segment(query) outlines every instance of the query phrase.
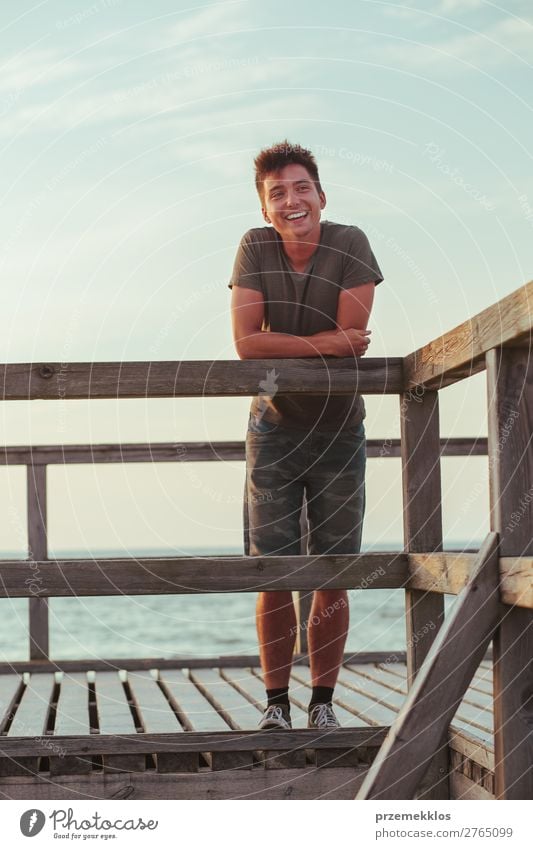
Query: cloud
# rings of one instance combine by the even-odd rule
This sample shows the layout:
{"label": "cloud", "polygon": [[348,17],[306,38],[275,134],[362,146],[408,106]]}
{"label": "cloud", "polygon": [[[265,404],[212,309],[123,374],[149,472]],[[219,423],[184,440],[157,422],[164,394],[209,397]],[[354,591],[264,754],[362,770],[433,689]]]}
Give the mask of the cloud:
{"label": "cloud", "polygon": [[227,0],[207,6],[187,16],[181,17],[177,22],[170,26],[157,42],[158,47],[189,41],[219,32],[222,27],[230,28],[237,27],[242,28],[246,21],[248,7],[246,0]]}
{"label": "cloud", "polygon": [[487,8],[487,3],[483,0],[439,0],[439,1],[433,11],[440,14],[449,14],[454,12],[465,13],[484,7]]}
{"label": "cloud", "polygon": [[82,70],[82,65],[72,60],[65,60],[56,52],[52,50],[27,50],[13,54],[2,66],[2,72],[0,76],[0,93],[14,93],[27,94],[33,89],[39,86],[46,86],[55,81],[71,77]]}
{"label": "cloud", "polygon": [[454,66],[454,60],[461,60],[455,65],[463,71],[468,64],[475,67],[500,65],[513,60],[528,61],[530,55],[533,26],[530,21],[516,17],[505,17],[485,29],[477,31],[471,30],[444,40],[430,42],[418,43],[414,40],[405,40],[404,43],[384,44],[379,53],[384,60],[408,68],[425,69],[446,64],[448,70]]}
{"label": "cloud", "polygon": [[206,60],[204,52],[198,53],[197,59],[184,64],[165,64],[166,70],[147,76],[139,66],[134,83],[95,91],[89,78],[86,85],[55,99],[13,102],[10,109],[5,108],[0,125],[0,136],[13,137],[16,133],[26,131],[57,134],[80,125],[85,129],[95,127],[106,133],[119,132],[144,122],[142,129],[159,128],[162,121],[167,123],[175,119],[183,125],[189,118],[198,124],[202,119],[214,122],[224,117],[238,102],[241,118],[249,113],[251,94],[263,115],[276,104],[277,92],[261,92],[261,86],[284,89],[288,78],[295,84],[299,78],[308,79],[313,66],[312,59],[279,59],[271,60],[255,55],[217,54],[214,50]]}

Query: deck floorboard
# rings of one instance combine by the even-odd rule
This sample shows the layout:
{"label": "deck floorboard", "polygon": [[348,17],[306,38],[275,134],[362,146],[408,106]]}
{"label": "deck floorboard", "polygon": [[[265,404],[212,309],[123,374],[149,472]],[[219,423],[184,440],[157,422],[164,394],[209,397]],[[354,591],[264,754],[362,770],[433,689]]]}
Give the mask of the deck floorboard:
{"label": "deck floorboard", "polygon": [[[117,671],[96,671],[95,676],[95,696],[99,734],[131,734],[136,732],[135,722],[120,675]],[[137,755],[108,755],[103,758],[103,767],[106,773],[115,772],[141,771],[145,769],[145,757]]]}
{"label": "deck floorboard", "polygon": [[22,676],[14,674],[0,675],[0,734],[12,717],[12,712],[23,685]]}
{"label": "deck floorboard", "polygon": [[[368,663],[367,667],[348,665],[343,668],[339,680],[358,690],[370,693],[375,700],[386,704],[397,711],[401,708],[407,694],[407,677],[393,676]],[[464,727],[472,726],[472,730],[477,729],[491,734],[493,730],[492,717],[492,712],[489,708],[490,700],[481,705],[482,694],[469,690],[454,718],[454,723]],[[345,669],[347,674],[343,677]]]}
{"label": "deck floorboard", "polygon": [[[0,674],[0,736],[27,738],[45,737],[60,747],[62,737],[117,736],[163,734],[187,737],[189,733],[257,731],[266,700],[261,670],[257,666],[229,665],[184,668],[181,663],[176,668],[160,667],[109,671],[54,673]],[[106,773],[140,773],[150,769],[160,774],[244,769],[252,774],[260,767],[283,770],[288,768],[364,766],[365,747],[337,749],[304,749],[291,742],[292,749],[255,750],[237,735],[230,748],[215,747],[205,751],[182,751],[180,747],[143,748],[144,754],[103,748],[100,757],[82,757],[79,750],[66,758],[51,750],[48,760],[40,749],[37,757],[29,757],[30,750],[27,745],[19,758],[0,757],[0,774],[5,782],[9,776],[30,776],[47,769],[59,780],[73,773],[85,774],[100,768]],[[394,721],[407,696],[406,664],[369,659],[343,665],[335,691],[335,710],[343,728],[389,727]],[[484,781],[494,767],[494,748],[492,728],[492,670],[489,663],[482,663],[450,727],[449,742],[460,769],[464,759],[483,771]],[[290,692],[293,729],[306,729],[311,684],[309,667],[298,663],[292,670]]]}
{"label": "deck floorboard", "polygon": [[[7,737],[28,737],[37,739],[43,737],[47,734],[55,685],[55,673],[33,673],[24,689],[17,709],[7,730]],[[12,776],[35,775],[39,767],[39,757],[26,756],[19,758],[10,758],[6,757],[0,759],[0,776]]]}
{"label": "deck floorboard", "polygon": [[185,674],[182,670],[160,670],[159,679],[163,685],[173,706],[182,718],[185,729],[193,731],[226,731],[231,727],[205,696]]}

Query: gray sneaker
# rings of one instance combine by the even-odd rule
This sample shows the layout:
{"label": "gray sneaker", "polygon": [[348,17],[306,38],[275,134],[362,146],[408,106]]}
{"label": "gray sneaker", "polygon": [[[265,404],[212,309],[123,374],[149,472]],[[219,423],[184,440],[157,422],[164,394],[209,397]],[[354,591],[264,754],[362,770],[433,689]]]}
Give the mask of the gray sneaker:
{"label": "gray sneaker", "polygon": [[289,707],[284,704],[275,704],[267,707],[259,726],[261,730],[271,729],[288,730],[292,729]]}
{"label": "gray sneaker", "polygon": [[335,714],[331,703],[316,703],[309,709],[308,718],[308,728],[317,728],[322,729],[333,728],[337,728],[341,727],[339,722]]}

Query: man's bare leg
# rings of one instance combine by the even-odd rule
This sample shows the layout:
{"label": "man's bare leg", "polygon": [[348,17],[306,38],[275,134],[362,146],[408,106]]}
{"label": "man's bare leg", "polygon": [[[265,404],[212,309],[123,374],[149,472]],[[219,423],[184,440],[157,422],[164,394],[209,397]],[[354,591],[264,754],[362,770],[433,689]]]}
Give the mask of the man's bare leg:
{"label": "man's bare leg", "polygon": [[261,662],[266,690],[288,687],[297,630],[295,610],[291,591],[287,592],[265,592],[259,593],[256,611],[256,622]]}
{"label": "man's bare leg", "polygon": [[339,669],[342,663],[344,651],[349,625],[349,613],[348,596],[346,590],[321,590],[315,592],[308,625],[308,637],[311,677],[313,687],[321,686],[334,688],[338,677]]}

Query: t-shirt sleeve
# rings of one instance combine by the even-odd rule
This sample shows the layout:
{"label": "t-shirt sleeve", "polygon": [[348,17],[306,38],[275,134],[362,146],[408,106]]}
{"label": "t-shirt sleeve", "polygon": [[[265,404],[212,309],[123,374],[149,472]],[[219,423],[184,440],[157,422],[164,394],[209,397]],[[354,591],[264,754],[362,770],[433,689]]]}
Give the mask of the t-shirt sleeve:
{"label": "t-shirt sleeve", "polygon": [[259,253],[259,246],[252,232],[248,231],[242,238],[235,258],[233,270],[230,283],[228,285],[230,289],[234,286],[240,286],[258,291],[263,292],[261,280],[261,275]]}
{"label": "t-shirt sleeve", "polygon": [[354,227],[352,231],[352,236],[347,246],[344,261],[344,270],[341,288],[346,289],[353,288],[359,285],[373,281],[376,285],[384,279],[367,237],[363,231]]}

